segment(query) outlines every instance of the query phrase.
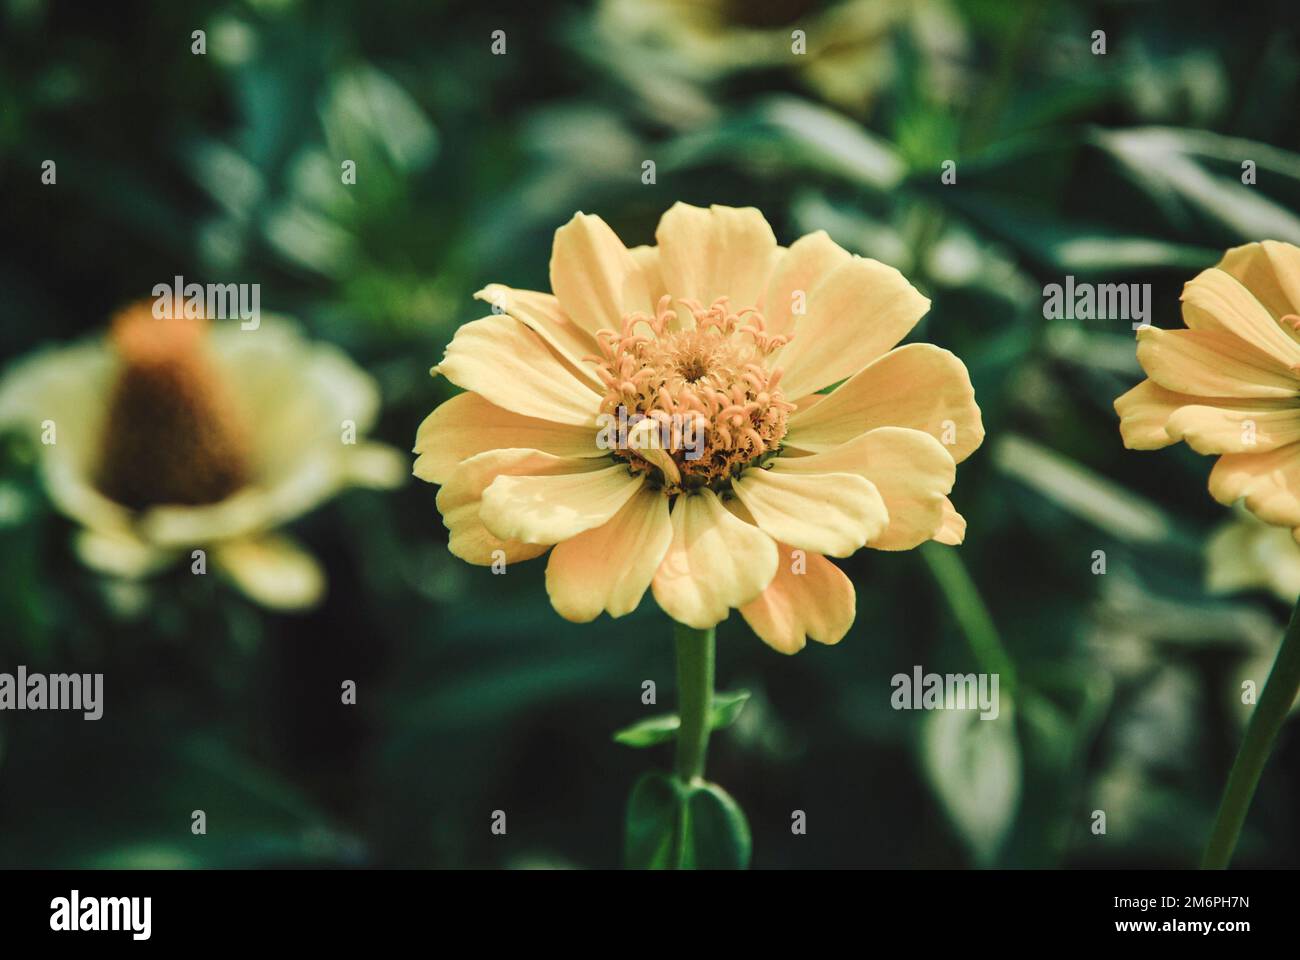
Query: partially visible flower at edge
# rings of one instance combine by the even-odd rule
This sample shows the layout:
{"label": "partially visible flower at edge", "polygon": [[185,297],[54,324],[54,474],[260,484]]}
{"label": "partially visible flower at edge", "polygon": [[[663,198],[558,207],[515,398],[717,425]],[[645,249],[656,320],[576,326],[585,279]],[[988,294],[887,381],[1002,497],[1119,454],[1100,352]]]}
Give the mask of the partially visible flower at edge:
{"label": "partially visible flower at edge", "polygon": [[[949,500],[957,464],[980,445],[984,430],[966,369],[952,353],[925,343],[893,348],[927,311],[930,303],[890,266],[848,254],[819,230],[782,249],[759,211],[715,206],[707,210],[678,203],[662,216],[654,245],[628,249],[600,217],[578,214],[555,234],[550,270],[553,295],[490,284],[476,296],[504,311],[461,326],[435,371],[467,391],[442,404],[420,425],[414,474],[440,486],[438,501],[454,555],[475,564],[526,560],[551,551],[545,578],[554,609],[573,622],[631,613],[649,588],[670,618],[695,629],[710,629],[737,607],[758,636],[780,652],[795,653],[807,640],[838,643],[854,621],[853,584],[831,561],[865,546],[904,551],[927,541],[960,544],[966,525]],[[645,417],[640,428],[693,422],[706,440],[701,456],[690,458],[676,434],[663,446],[601,448],[599,423],[620,411]]]}
{"label": "partially visible flower at edge", "polygon": [[[1205,555],[1207,588],[1213,593],[1226,594],[1259,588],[1266,589],[1289,606],[1294,606],[1300,596],[1300,546],[1287,528],[1269,525],[1257,519],[1247,511],[1239,508],[1239,515],[1216,530],[1206,544]],[[1275,642],[1256,647],[1235,672],[1230,689],[1230,702],[1240,706],[1244,681],[1251,681],[1257,690],[1261,688],[1273,662],[1277,646]],[[1240,718],[1248,717],[1248,712],[1237,711]],[[1300,709],[1300,696],[1292,710]]]}
{"label": "partially visible flower at edge", "polygon": [[1138,359],[1149,378],[1114,401],[1125,447],[1141,450],[1157,449],[1182,441],[1199,453],[1219,456],[1209,476],[1209,493],[1224,506],[1244,500],[1245,507],[1266,523],[1288,527],[1300,539],[1300,247],[1274,241],[1261,241],[1230,249],[1216,266],[1205,270],[1185,285],[1181,298],[1185,329],[1166,330],[1151,326],[1138,330]]}
{"label": "partially visible flower at edge", "polygon": [[278,528],[350,486],[386,488],[399,484],[406,469],[397,450],[363,439],[378,412],[379,396],[373,381],[336,347],[305,341],[291,322],[264,316],[257,331],[194,319],[155,319],[146,301],[120,311],[109,336],[44,349],[14,364],[0,381],[0,428],[25,434],[33,442],[43,483],[54,506],[79,526],[74,542],[79,559],[96,571],[130,580],[147,577],[204,550],[208,563],[259,604],[276,609],[302,609],[320,601],[326,577],[314,557]]}

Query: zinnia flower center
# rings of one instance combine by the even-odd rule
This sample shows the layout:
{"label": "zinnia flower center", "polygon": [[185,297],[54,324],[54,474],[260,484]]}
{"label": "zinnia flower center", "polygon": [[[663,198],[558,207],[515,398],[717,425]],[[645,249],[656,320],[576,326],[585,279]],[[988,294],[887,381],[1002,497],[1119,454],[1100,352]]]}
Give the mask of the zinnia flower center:
{"label": "zinnia flower center", "polygon": [[762,463],[778,451],[793,404],[787,402],[778,386],[782,369],[767,367],[766,359],[790,338],[766,334],[762,315],[752,308],[730,313],[727,298],[720,298],[707,308],[693,301],[680,301],[694,315],[695,329],[678,330],[671,296],[662,297],[654,317],[637,312],[623,317],[621,331],[603,330],[596,335],[603,355],[591,358],[606,389],[600,411],[611,423],[605,437],[613,454],[629,463],[631,470],[644,473],[668,495],[706,486],[721,491],[748,466]]}
{"label": "zinnia flower center", "polygon": [[96,482],[104,495],[135,510],[158,504],[200,505],[220,501],[247,483],[250,477],[248,436],[225,385],[213,368],[205,349],[206,321],[192,318],[157,319],[146,301],[125,309],[114,318],[110,339],[122,365],[110,396]]}

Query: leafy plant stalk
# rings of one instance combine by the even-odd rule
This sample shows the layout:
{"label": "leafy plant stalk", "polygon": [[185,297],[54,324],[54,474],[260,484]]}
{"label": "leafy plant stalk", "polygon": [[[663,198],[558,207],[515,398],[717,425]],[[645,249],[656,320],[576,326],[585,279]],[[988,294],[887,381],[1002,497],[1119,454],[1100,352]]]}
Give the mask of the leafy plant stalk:
{"label": "leafy plant stalk", "polygon": [[700,630],[678,623],[674,627],[677,669],[680,726],[676,740],[675,772],[682,782],[688,784],[702,778],[710,730],[710,707],[713,699],[715,664],[715,628]]}
{"label": "leafy plant stalk", "polygon": [[1300,690],[1300,604],[1297,604],[1259,701],[1249,721],[1245,735],[1229,775],[1202,862],[1203,869],[1225,869],[1231,860],[1261,775],[1279,732]]}

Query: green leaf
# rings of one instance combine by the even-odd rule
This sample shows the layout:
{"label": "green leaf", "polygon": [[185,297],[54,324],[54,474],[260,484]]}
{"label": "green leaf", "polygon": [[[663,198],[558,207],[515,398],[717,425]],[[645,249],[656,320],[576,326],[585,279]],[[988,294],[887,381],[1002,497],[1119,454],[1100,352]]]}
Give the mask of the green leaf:
{"label": "green leaf", "polygon": [[736,802],[719,786],[703,782],[687,785],[673,776],[657,772],[644,775],[634,787],[627,810],[625,845],[625,865],[634,869],[743,869],[748,866],[752,850],[752,837],[745,815]]}
{"label": "green leaf", "polygon": [[[616,732],[613,736],[613,741],[635,748],[643,748],[657,745],[674,739],[681,723],[676,713],[653,716],[637,722]],[[716,730],[728,727],[736,721],[751,695],[747,689],[728,693],[715,693],[710,711],[710,729]]]}
{"label": "green leaf", "polygon": [[995,861],[1018,809],[1022,776],[1021,749],[1017,738],[1014,716],[1007,698],[1003,697],[1001,716],[986,719],[974,710],[938,710],[928,715],[923,734],[922,762],[932,786],[946,813],[978,866],[989,866]]}
{"label": "green leaf", "polygon": [[629,802],[626,819],[625,850],[625,863],[627,867],[637,869],[664,869],[673,866],[677,825],[685,805],[679,782],[673,777],[657,772],[644,775],[634,787]]}
{"label": "green leaf", "polygon": [[617,731],[613,736],[613,741],[635,748],[649,747],[674,739],[680,724],[680,719],[676,713],[650,717]]}
{"label": "green leaf", "polygon": [[745,705],[752,695],[747,689],[726,693],[714,693],[710,711],[710,729],[715,730],[724,729],[732,725],[738,718]]}
{"label": "green leaf", "polygon": [[735,800],[720,787],[714,784],[700,784],[690,791],[687,806],[687,820],[689,824],[689,843],[683,845],[687,855],[682,865],[706,869],[743,869],[748,866],[752,851],[752,838],[745,815]]}

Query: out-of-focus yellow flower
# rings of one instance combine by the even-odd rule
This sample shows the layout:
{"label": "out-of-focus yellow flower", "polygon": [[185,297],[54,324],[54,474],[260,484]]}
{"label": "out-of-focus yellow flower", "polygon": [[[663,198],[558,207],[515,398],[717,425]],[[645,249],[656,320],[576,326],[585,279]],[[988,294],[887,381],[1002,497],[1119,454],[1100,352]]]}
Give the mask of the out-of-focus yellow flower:
{"label": "out-of-focus yellow flower", "polygon": [[1209,493],[1226,506],[1243,499],[1247,508],[1266,523],[1289,527],[1300,537],[1300,330],[1300,247],[1266,240],[1230,249],[1216,267],[1205,270],[1184,287],[1182,314],[1188,329],[1166,330],[1150,327],[1138,331],[1138,358],[1149,378],[1115,401],[1124,443],[1131,449],[1157,449],[1182,440],[1199,453],[1220,456],[1209,477]]}
{"label": "out-of-focus yellow flower", "polygon": [[1300,595],[1300,548],[1288,529],[1263,523],[1244,510],[1240,515],[1217,529],[1206,544],[1206,584],[1211,593],[1227,593],[1255,589],[1266,589],[1279,599],[1293,606]]}
{"label": "out-of-focus yellow flower", "polygon": [[628,249],[599,217],[578,214],[555,234],[550,270],[554,295],[491,285],[477,295],[503,311],[462,326],[436,371],[467,391],[439,406],[419,428],[414,473],[442,487],[437,498],[455,555],[478,565],[523,560],[551,551],[545,580],[553,605],[564,617],[579,622],[632,612],[648,588],[672,619],[698,629],[713,627],[737,607],[758,635],[777,650],[793,654],[811,639],[834,644],[854,621],[854,587],[826,557],[845,557],[864,546],[903,551],[929,540],[961,543],[966,523],[948,500],[957,464],[981,444],[984,430],[966,369],[954,354],[925,343],[893,348],[925,313],[930,303],[890,266],[850,255],[819,231],[782,249],[759,211],[715,206],[707,210],[678,203],[660,220],[655,245]]}
{"label": "out-of-focus yellow flower", "polygon": [[[1217,529],[1206,545],[1206,575],[1208,588],[1214,593],[1226,593],[1265,588],[1287,605],[1294,606],[1300,596],[1300,546],[1287,528],[1264,523],[1242,510],[1240,515]],[[1276,655],[1276,643],[1269,643],[1258,647],[1237,669],[1231,687],[1231,702],[1240,705],[1244,682],[1250,681],[1257,692],[1262,689]],[[1300,697],[1292,708],[1300,708]],[[1249,717],[1249,710],[1241,715]]]}
{"label": "out-of-focus yellow flower", "polygon": [[305,342],[290,323],[264,318],[256,331],[191,319],[155,319],[147,302],[121,311],[109,337],[46,350],[16,364],[0,382],[0,427],[21,431],[34,441],[45,486],[54,505],[80,526],[74,542],[81,560],[97,570],[131,580],[146,576],[203,550],[207,561],[258,603],[285,610],[310,606],[320,599],[326,580],[316,560],[277,528],[349,486],[390,487],[400,482],[404,467],[396,450],[362,439],[378,412],[378,393],[371,379],[335,347]]}
{"label": "out-of-focus yellow flower", "polygon": [[[895,68],[889,35],[906,20],[914,0],[848,0],[827,6],[803,0],[606,0],[597,9],[596,21],[602,35],[615,45],[626,43],[644,57],[659,53],[666,69],[686,80],[710,80],[735,70],[782,67],[796,68],[808,85],[827,101],[856,112],[865,111]],[[802,31],[802,48],[795,53],[793,31]]]}

